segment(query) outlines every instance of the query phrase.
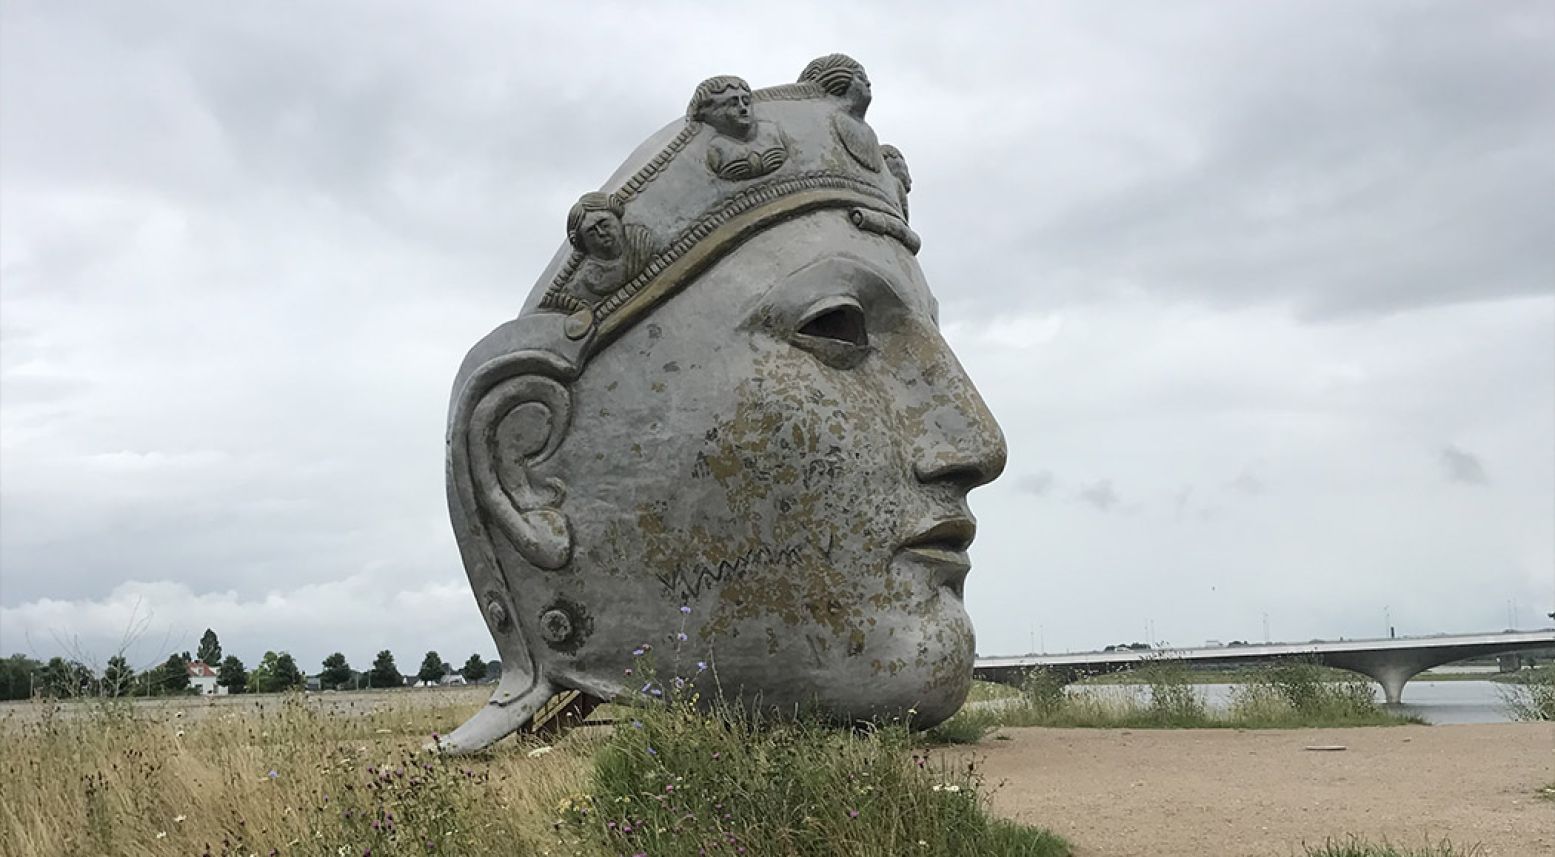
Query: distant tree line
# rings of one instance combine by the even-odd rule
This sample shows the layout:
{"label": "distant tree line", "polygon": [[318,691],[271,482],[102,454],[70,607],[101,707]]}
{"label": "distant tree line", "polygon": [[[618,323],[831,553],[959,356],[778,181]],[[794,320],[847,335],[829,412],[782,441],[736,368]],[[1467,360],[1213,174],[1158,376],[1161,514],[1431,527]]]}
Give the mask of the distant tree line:
{"label": "distant tree line", "polygon": [[[311,683],[289,652],[266,651],[252,671],[236,655],[223,655],[219,638],[212,629],[206,629],[193,656],[187,651],[171,653],[163,663],[137,671],[122,653],[110,657],[100,673],[78,659],[54,657],[45,662],[18,653],[0,661],[0,700],[46,698],[170,696],[195,693],[188,670],[193,661],[201,661],[216,672],[216,683],[232,694],[276,692],[303,689]],[[475,653],[457,670],[433,651],[428,651],[415,675],[408,678],[399,672],[393,654],[387,649],[379,652],[366,673],[352,669],[343,653],[335,652],[323,659],[316,681],[321,690],[341,690],[397,688],[416,682],[436,684],[454,673],[471,683],[500,677],[500,661],[486,661]]]}

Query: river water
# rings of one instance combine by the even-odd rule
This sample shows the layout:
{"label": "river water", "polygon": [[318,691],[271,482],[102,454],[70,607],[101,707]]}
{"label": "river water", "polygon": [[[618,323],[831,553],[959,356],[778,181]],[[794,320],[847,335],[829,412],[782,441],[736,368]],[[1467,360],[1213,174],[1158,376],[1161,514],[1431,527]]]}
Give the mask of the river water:
{"label": "river water", "polygon": [[[1396,708],[1399,712],[1417,716],[1433,724],[1497,723],[1511,721],[1503,696],[1506,685],[1487,681],[1434,681],[1420,679],[1407,682],[1402,695],[1403,702]],[[1234,690],[1241,686],[1232,684],[1195,684],[1195,688],[1211,707],[1224,708],[1228,703]],[[1082,685],[1085,693],[1125,693],[1148,694],[1148,685]],[[1383,699],[1382,688],[1374,685],[1374,692],[1379,704]]]}

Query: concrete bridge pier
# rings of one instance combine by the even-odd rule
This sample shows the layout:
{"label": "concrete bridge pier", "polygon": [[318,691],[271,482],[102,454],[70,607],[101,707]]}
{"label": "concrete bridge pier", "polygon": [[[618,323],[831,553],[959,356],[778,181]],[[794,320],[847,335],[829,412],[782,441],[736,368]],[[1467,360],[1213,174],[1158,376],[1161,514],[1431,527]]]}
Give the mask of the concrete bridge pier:
{"label": "concrete bridge pier", "polygon": [[1335,653],[1324,655],[1321,659],[1325,665],[1348,670],[1367,676],[1380,684],[1384,691],[1386,704],[1401,704],[1402,691],[1407,681],[1425,669],[1443,662],[1442,658],[1426,652],[1403,650],[1377,650],[1379,651]]}

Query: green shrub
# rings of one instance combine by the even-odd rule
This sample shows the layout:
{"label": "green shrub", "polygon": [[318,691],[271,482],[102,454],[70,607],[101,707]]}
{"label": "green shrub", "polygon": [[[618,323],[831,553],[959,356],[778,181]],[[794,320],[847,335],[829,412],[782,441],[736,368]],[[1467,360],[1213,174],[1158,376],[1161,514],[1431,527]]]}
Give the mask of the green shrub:
{"label": "green shrub", "polygon": [[1055,713],[1063,708],[1067,700],[1066,687],[1068,683],[1063,675],[1057,671],[1042,667],[1036,667],[1027,672],[1020,687],[1021,698],[1035,711],[1047,713]]}
{"label": "green shrub", "polygon": [[1548,669],[1536,669],[1497,686],[1504,706],[1513,719],[1523,721],[1544,721],[1555,720],[1555,672]]}
{"label": "green shrub", "polygon": [[1377,704],[1371,683],[1358,676],[1335,679],[1333,671],[1312,662],[1288,661],[1264,667],[1233,692],[1230,710],[1231,717],[1248,725],[1279,727],[1314,725],[1346,726],[1396,722],[1420,722],[1417,718],[1392,714]]}
{"label": "green shrub", "polygon": [[1070,853],[1064,842],[1049,833],[990,818],[980,792],[982,782],[973,762],[953,767],[937,758],[901,723],[844,730],[807,718],[774,718],[718,707],[710,714],[698,711],[694,697],[639,711],[619,724],[595,757],[591,793],[568,797],[561,806],[564,825],[607,846],[611,853],[741,855],[858,855],[1019,855],[1023,857],[1057,857]]}
{"label": "green shrub", "polygon": [[1182,728],[1208,725],[1210,720],[1208,709],[1204,700],[1193,686],[1193,677],[1180,661],[1159,660],[1148,663],[1139,673],[1149,688],[1149,712],[1156,725]]}

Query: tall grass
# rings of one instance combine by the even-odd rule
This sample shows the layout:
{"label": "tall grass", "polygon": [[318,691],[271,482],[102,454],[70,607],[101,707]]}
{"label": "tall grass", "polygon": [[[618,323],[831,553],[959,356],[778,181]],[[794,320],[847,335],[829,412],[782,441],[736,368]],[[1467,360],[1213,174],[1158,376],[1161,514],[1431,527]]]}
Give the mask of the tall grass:
{"label": "tall grass", "polygon": [[1287,661],[1267,667],[1259,676],[1234,690],[1229,715],[1238,725],[1246,727],[1287,728],[1306,726],[1335,726],[1384,725],[1419,721],[1415,718],[1392,714],[1376,703],[1371,682],[1359,677],[1334,678],[1320,665],[1299,661]]}
{"label": "tall grass", "polygon": [[1193,685],[1196,675],[1179,662],[1160,660],[1132,673],[1141,689],[1137,692],[1115,687],[1073,688],[1055,671],[1036,668],[1026,675],[1017,698],[996,698],[970,705],[932,732],[940,740],[953,743],[973,743],[998,726],[1034,726],[1080,728],[1290,728],[1407,724],[1423,722],[1417,718],[1390,712],[1375,702],[1370,684],[1362,679],[1332,680],[1322,668],[1309,663],[1285,663],[1264,668],[1235,690],[1230,704],[1224,711],[1211,709]]}
{"label": "tall grass", "polygon": [[988,816],[975,766],[947,767],[900,724],[861,730],[839,729],[804,720],[762,721],[732,712],[708,718],[682,699],[651,708],[623,708],[618,726],[579,729],[548,745],[508,741],[482,756],[451,758],[420,749],[442,724],[461,721],[482,703],[477,692],[381,693],[358,705],[335,698],[291,696],[261,704],[143,705],[122,701],[14,706],[0,731],[0,855],[7,857],[101,857],[297,855],[461,855],[560,854],[590,857],[625,854],[802,855],[972,854],[1059,857],[1069,851],[1055,836]]}
{"label": "tall grass", "polygon": [[448,705],[392,704],[380,711],[326,710],[295,695],[271,709],[236,706],[206,709],[140,708],[122,700],[87,707],[47,705],[30,712],[30,722],[9,724],[0,751],[0,852],[10,857],[187,855],[380,854],[458,855],[538,852],[558,843],[545,807],[558,794],[586,777],[586,757],[563,753],[532,760],[520,751],[471,762],[420,751],[436,725],[472,712],[471,696],[455,697]]}
{"label": "tall grass", "polygon": [[1304,846],[1304,857],[1475,857],[1484,853],[1479,845],[1463,847],[1456,846],[1447,840],[1417,848],[1395,846],[1386,842],[1375,843],[1356,837],[1350,837],[1342,841],[1328,840],[1317,846]]}
{"label": "tall grass", "polygon": [[1513,719],[1523,721],[1544,721],[1555,720],[1555,670],[1542,667],[1520,675],[1497,686],[1504,708]]}

